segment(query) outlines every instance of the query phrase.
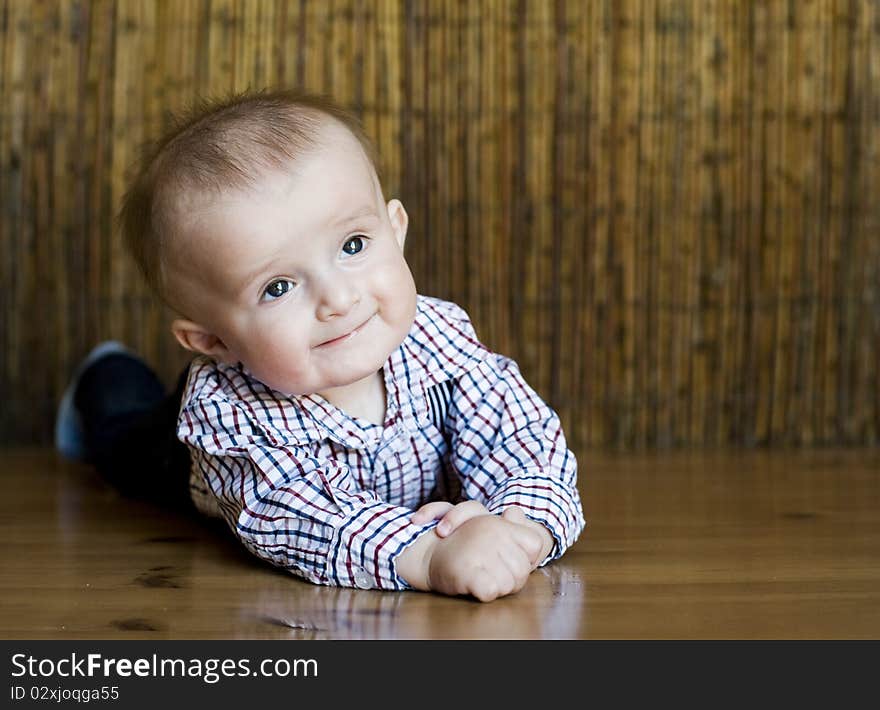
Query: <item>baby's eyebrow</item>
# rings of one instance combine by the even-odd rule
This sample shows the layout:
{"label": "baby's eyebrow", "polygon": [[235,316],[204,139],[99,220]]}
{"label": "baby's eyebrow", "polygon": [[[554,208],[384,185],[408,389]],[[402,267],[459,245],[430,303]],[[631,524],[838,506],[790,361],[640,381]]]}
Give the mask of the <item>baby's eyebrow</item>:
{"label": "baby's eyebrow", "polygon": [[243,293],[260,277],[268,272],[274,262],[274,260],[267,262],[251,272],[247,276],[242,279],[240,286],[236,289],[238,293]]}
{"label": "baby's eyebrow", "polygon": [[376,213],[374,207],[371,205],[367,205],[360,208],[356,212],[346,214],[334,221],[330,226],[339,226],[360,220],[366,217],[375,217]]}

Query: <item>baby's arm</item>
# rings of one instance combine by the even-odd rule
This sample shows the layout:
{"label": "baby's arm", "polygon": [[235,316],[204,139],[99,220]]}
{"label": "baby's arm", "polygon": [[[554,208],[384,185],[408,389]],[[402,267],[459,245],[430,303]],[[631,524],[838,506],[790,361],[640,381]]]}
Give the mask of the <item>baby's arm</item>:
{"label": "baby's arm", "polygon": [[399,590],[409,587],[395,572],[396,557],[436,524],[413,525],[411,509],[381,501],[373,490],[364,490],[346,465],[313,455],[309,448],[284,443],[261,423],[251,420],[249,410],[234,403],[220,400],[185,408],[178,436],[189,446],[207,492],[216,502],[227,524],[247,549],[260,558],[314,583],[337,586]]}
{"label": "baby's arm", "polygon": [[540,565],[558,557],[576,540],[584,525],[583,513],[576,485],[577,464],[574,454],[567,446],[558,416],[525,381],[514,361],[497,354],[493,354],[455,381],[447,422],[452,432],[450,462],[460,478],[464,497],[483,503],[491,513],[501,513],[513,507],[521,509],[530,520],[551,533],[553,541]]}
{"label": "baby's arm", "polygon": [[540,532],[528,523],[522,511],[512,508],[500,516],[485,514],[468,518],[447,537],[441,538],[433,531],[427,532],[397,558],[397,570],[399,575],[415,588],[450,595],[471,595],[482,601],[489,601],[519,591],[524,585],[529,575],[541,560],[542,547],[546,544]]}

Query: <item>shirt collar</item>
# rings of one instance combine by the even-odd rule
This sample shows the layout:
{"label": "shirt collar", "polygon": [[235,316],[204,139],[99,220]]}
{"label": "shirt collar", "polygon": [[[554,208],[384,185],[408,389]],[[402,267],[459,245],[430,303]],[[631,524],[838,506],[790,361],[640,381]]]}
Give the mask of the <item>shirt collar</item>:
{"label": "shirt collar", "polygon": [[426,387],[458,377],[483,361],[489,352],[479,340],[465,311],[455,304],[435,298],[419,295],[417,299],[417,313],[409,333],[401,345],[390,358],[395,378],[407,384],[418,378]]}

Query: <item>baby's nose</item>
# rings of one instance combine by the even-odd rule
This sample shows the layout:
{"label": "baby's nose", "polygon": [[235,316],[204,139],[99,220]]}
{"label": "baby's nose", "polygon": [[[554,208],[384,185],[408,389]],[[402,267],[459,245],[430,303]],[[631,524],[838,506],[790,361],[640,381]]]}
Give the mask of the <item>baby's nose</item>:
{"label": "baby's nose", "polygon": [[318,308],[318,317],[323,320],[336,316],[348,314],[351,310],[360,300],[357,289],[350,284],[343,282],[327,283],[321,290]]}

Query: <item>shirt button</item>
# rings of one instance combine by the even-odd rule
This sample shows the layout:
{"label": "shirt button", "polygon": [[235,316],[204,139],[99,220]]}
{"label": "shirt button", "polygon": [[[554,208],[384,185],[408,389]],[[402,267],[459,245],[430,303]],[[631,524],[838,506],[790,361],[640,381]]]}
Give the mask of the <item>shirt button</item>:
{"label": "shirt button", "polygon": [[354,573],[354,580],[357,587],[361,589],[372,589],[374,585],[372,577],[367,572],[358,566]]}

